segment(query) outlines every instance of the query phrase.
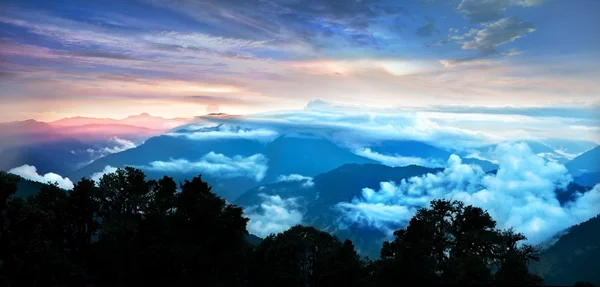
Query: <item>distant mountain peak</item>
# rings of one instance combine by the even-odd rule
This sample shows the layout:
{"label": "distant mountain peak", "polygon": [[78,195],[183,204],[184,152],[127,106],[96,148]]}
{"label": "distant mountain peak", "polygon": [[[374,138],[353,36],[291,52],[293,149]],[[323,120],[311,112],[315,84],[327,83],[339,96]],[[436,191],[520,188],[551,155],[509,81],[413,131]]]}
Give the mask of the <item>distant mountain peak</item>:
{"label": "distant mountain peak", "polygon": [[140,118],[159,118],[161,117],[157,117],[153,116],[146,112],[142,113],[138,115],[132,115],[127,117],[127,119]]}
{"label": "distant mountain peak", "polygon": [[211,117],[225,117],[230,115],[226,113],[222,113],[220,112],[218,113],[210,113],[206,114],[206,116]]}
{"label": "distant mountain peak", "polygon": [[325,101],[319,98],[315,99],[314,99],[308,102],[304,109],[307,110],[315,110],[329,108],[332,106],[331,103]]}

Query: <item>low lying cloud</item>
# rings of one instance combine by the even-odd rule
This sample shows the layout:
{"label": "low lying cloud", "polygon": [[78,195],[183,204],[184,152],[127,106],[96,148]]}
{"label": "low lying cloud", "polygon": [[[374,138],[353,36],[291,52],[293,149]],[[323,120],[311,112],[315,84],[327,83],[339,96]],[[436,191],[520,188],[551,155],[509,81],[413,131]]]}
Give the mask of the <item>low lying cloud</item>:
{"label": "low lying cloud", "polygon": [[10,171],[8,172],[20,176],[26,179],[33,181],[47,184],[48,183],[57,183],[59,187],[63,189],[68,190],[72,189],[74,186],[73,182],[67,177],[63,177],[57,174],[53,173],[47,173],[43,175],[38,174],[36,166],[25,165],[8,170]]}
{"label": "low lying cloud", "polygon": [[444,167],[446,163],[438,159],[425,159],[418,157],[407,157],[396,155],[393,156],[381,154],[373,151],[369,148],[363,148],[355,151],[356,154],[379,162],[385,165],[393,167],[399,167],[413,165],[417,165],[425,167],[433,168]]}
{"label": "low lying cloud", "polygon": [[447,168],[441,172],[403,180],[399,183],[389,182],[382,182],[379,191],[367,188],[363,189],[361,196],[349,202],[341,202],[336,206],[341,213],[341,222],[354,223],[382,230],[390,234],[396,229],[405,227],[417,210],[428,206],[431,200],[438,199],[460,200],[467,204],[480,207],[488,211],[497,222],[499,228],[512,228],[527,235],[530,243],[537,244],[543,242],[564,229],[584,221],[600,213],[600,184],[584,194],[578,194],[573,201],[561,205],[556,195],[557,190],[565,189],[572,180],[565,167],[557,163],[547,161],[535,155],[527,145],[523,143],[500,145],[496,150],[499,166],[497,174],[486,174],[480,167],[463,164],[461,159],[455,155],[450,156]]}
{"label": "low lying cloud", "polygon": [[134,142],[124,139],[117,137],[111,137],[108,141],[108,146],[102,148],[96,149],[88,149],[87,151],[91,156],[93,160],[112,154],[122,152],[130,149],[138,147]]}
{"label": "low lying cloud", "polygon": [[152,162],[147,166],[139,166],[140,169],[153,171],[182,173],[199,172],[211,176],[222,178],[245,177],[252,178],[259,182],[264,178],[268,169],[268,160],[263,154],[257,154],[247,157],[238,155],[231,157],[218,153],[210,152],[196,161],[190,161],[186,159],[172,159],[169,161],[156,161]]}
{"label": "low lying cloud", "polygon": [[308,188],[313,187],[314,185],[313,179],[312,177],[308,177],[297,174],[292,174],[288,175],[283,175],[279,176],[277,181],[280,182],[303,182],[301,187]]}
{"label": "low lying cloud", "polygon": [[165,134],[171,136],[182,136],[194,140],[234,139],[235,138],[270,142],[278,136],[278,132],[264,128],[258,128],[254,129],[225,124],[220,124],[211,126],[195,124],[190,124],[179,129],[175,132]]}
{"label": "low lying cloud", "polygon": [[259,206],[253,206],[245,209],[245,216],[250,219],[247,228],[250,233],[263,238],[271,234],[283,232],[293,226],[302,223],[303,217],[295,198],[282,199],[280,196],[276,195],[271,196],[263,194],[259,194],[263,201]]}
{"label": "low lying cloud", "polygon": [[107,165],[102,171],[95,173],[91,175],[90,179],[96,181],[94,182],[98,185],[100,181],[105,174],[109,174],[114,173],[118,170],[116,169],[118,168]]}

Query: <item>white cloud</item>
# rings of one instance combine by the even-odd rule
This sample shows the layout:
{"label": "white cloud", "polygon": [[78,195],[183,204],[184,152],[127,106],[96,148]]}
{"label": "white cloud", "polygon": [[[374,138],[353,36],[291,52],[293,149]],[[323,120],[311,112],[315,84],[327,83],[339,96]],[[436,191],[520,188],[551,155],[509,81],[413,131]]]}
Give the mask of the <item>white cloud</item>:
{"label": "white cloud", "polygon": [[461,201],[488,210],[500,228],[513,227],[516,231],[524,233],[528,237],[530,242],[535,244],[543,242],[564,229],[588,219],[600,213],[600,185],[582,195],[578,195],[577,199],[561,206],[556,196],[556,190],[564,188],[573,180],[563,165],[547,161],[533,154],[525,143],[500,145],[496,151],[500,168],[495,176],[487,174],[477,166],[464,165],[458,156],[452,155],[448,161],[448,166],[443,172],[410,178],[399,183],[382,182],[378,191],[367,188],[363,189],[361,196],[349,202],[343,202],[336,205],[342,213],[342,220],[366,225],[389,232],[405,226],[417,210],[428,206],[431,200],[442,198]]}
{"label": "white cloud", "polygon": [[375,160],[385,165],[393,167],[398,167],[412,165],[419,165],[425,167],[435,168],[440,167],[444,167],[445,163],[437,159],[425,159],[418,157],[406,157],[397,155],[393,156],[381,154],[373,151],[369,148],[363,148],[355,151],[356,154],[361,156]]}
{"label": "white cloud", "polygon": [[282,199],[280,196],[276,195],[271,196],[263,194],[258,194],[264,201],[258,206],[253,206],[245,209],[245,216],[250,219],[247,228],[250,233],[263,238],[273,233],[279,233],[284,231],[295,225],[300,224],[302,221],[303,217],[295,198]]}
{"label": "white cloud", "polygon": [[277,180],[279,182],[303,182],[302,187],[307,188],[313,187],[314,185],[313,179],[312,177],[308,177],[297,174],[291,174],[289,175],[280,175]]}
{"label": "white cloud", "polygon": [[99,184],[100,181],[105,174],[115,173],[118,170],[116,169],[118,168],[107,165],[102,171],[92,174],[90,178],[96,182],[96,184]]}
{"label": "white cloud", "polygon": [[263,154],[257,154],[247,157],[238,155],[231,157],[212,152],[210,152],[196,161],[191,161],[184,159],[172,159],[169,161],[156,161],[152,162],[147,166],[139,166],[140,169],[165,172],[177,172],[181,173],[198,172],[208,175],[222,178],[243,177],[253,178],[258,182],[264,178],[268,168],[267,164],[268,160]]}
{"label": "white cloud", "polygon": [[246,129],[226,124],[222,124],[210,127],[193,124],[182,128],[181,128],[179,132],[169,133],[165,135],[174,136],[183,136],[193,140],[210,140],[226,138],[228,139],[233,138],[246,139],[262,141],[271,141],[278,136],[278,133],[272,130],[264,128],[252,129]]}
{"label": "white cloud", "polygon": [[131,141],[117,137],[111,137],[108,141],[109,146],[97,149],[88,149],[87,152],[91,155],[93,160],[106,156],[110,154],[117,153],[137,147],[135,143]]}
{"label": "white cloud", "polygon": [[471,30],[468,34],[463,35],[463,39],[458,39],[458,42],[462,44],[462,48],[466,50],[475,50],[486,53],[489,52],[495,52],[497,47],[504,44],[509,43],[527,34],[535,31],[533,24],[521,21],[516,18],[504,18],[494,22],[485,25],[480,29],[475,31]]}
{"label": "white cloud", "polygon": [[60,188],[68,190],[73,188],[74,186],[73,182],[69,178],[60,176],[60,175],[53,173],[47,173],[43,175],[38,174],[35,166],[23,165],[24,166],[17,167],[10,170],[9,169],[9,173],[15,174],[29,180],[38,182],[43,183],[57,183]]}

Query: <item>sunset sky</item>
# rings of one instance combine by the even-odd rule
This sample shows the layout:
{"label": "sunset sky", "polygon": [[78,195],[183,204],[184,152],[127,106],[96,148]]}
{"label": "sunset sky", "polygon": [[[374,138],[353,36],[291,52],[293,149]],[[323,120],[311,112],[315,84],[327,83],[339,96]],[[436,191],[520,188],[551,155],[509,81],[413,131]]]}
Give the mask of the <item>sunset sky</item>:
{"label": "sunset sky", "polygon": [[[597,132],[599,124],[596,109],[600,107],[600,36],[600,0],[514,0],[310,1],[227,0],[213,1],[172,0],[124,1],[55,1],[3,0],[0,7],[0,121],[29,119],[52,120],[68,116],[123,117],[144,112],[166,117],[190,117],[204,114],[218,106],[221,112],[242,114],[279,110],[301,109],[312,99],[318,98],[329,102],[375,108],[415,108],[433,112],[489,114],[513,114],[576,119],[570,125]],[[497,109],[506,106],[514,107],[509,110]]]}

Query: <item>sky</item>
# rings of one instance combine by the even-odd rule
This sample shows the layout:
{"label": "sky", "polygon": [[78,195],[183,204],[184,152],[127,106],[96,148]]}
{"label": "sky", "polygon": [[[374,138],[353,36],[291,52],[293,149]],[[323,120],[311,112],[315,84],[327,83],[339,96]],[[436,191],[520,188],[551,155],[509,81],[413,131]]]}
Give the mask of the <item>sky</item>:
{"label": "sky", "polygon": [[169,0],[111,1],[56,1],[4,0],[0,6],[0,121],[35,119],[47,121],[72,116],[83,116],[120,118],[145,112],[164,117],[191,117],[217,111],[239,114],[301,109],[313,99],[369,109],[410,109],[458,122],[495,115],[514,122],[523,117],[545,120],[561,130],[572,128],[572,133],[587,134],[586,139],[600,140],[600,123],[596,111],[600,106],[600,37],[597,32],[600,28],[600,0],[408,0],[404,1],[362,0],[311,1],[307,0],[223,0],[215,1]]}

